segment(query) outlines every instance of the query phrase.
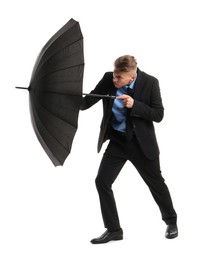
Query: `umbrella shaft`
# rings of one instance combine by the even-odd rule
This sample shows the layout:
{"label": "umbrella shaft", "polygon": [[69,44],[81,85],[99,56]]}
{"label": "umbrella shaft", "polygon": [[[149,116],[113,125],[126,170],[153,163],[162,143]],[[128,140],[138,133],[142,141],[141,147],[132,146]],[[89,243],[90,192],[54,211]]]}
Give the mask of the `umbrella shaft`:
{"label": "umbrella shaft", "polygon": [[[117,97],[115,96],[108,95],[94,94],[90,94],[84,93],[81,95],[87,96],[99,98],[109,98],[114,99]],[[21,89],[29,90],[29,88],[23,87],[16,87],[14,88]],[[51,93],[57,93],[55,92],[48,92]],[[67,94],[70,95],[74,95],[72,94]]]}
{"label": "umbrella shaft", "polygon": [[107,95],[93,94],[89,94],[83,93],[83,95],[92,97],[103,98],[109,98],[114,99],[117,97],[115,96]]}

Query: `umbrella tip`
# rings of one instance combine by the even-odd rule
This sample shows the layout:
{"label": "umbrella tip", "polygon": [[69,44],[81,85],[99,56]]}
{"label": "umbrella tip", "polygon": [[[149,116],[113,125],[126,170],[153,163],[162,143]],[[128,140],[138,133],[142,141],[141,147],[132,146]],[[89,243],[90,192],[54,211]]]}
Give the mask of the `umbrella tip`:
{"label": "umbrella tip", "polygon": [[14,88],[19,89],[24,89],[29,90],[29,86],[28,88],[24,87],[18,87],[18,86]]}

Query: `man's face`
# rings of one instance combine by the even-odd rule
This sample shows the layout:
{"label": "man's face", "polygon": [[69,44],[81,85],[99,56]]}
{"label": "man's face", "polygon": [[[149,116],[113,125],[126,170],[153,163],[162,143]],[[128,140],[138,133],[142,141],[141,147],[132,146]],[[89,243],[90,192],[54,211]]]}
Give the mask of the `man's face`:
{"label": "man's face", "polygon": [[127,85],[130,85],[133,80],[135,80],[136,76],[136,71],[134,70],[132,70],[128,72],[115,72],[115,71],[114,69],[113,76],[113,82],[116,88],[120,88]]}

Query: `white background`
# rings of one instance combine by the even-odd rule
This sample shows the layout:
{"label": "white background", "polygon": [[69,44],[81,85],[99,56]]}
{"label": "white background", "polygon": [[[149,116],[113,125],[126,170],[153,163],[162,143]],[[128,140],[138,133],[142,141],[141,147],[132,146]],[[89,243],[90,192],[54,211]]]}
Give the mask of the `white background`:
{"label": "white background", "polygon": [[[164,1],[154,0],[92,1],[86,0],[60,1],[42,0],[38,1],[6,0],[0,8],[1,55],[0,59],[1,73],[1,97],[0,105],[1,121],[0,204],[0,259],[42,260],[85,259],[148,259],[152,260],[179,259],[199,259],[198,247],[199,219],[198,202],[199,195],[198,186],[198,130],[198,63],[199,59],[198,46],[198,1],[170,0]],[[162,220],[158,209],[147,188],[134,168],[128,162],[114,185],[114,189],[122,226],[124,230],[124,240],[103,245],[91,245],[90,239],[99,235],[104,231],[98,199],[94,181],[103,152],[97,155],[96,148],[102,112],[101,102],[87,111],[79,112],[79,127],[73,145],[72,150],[63,167],[55,168],[39,144],[32,128],[29,113],[28,91],[16,90],[15,86],[28,86],[33,66],[39,51],[51,36],[71,18],[79,21],[84,37],[85,68],[83,89],[88,93],[101,78],[105,71],[112,70],[114,60],[119,56],[130,53],[137,58],[140,69],[159,78],[165,113],[164,121],[155,125],[161,153],[161,163],[162,173],[169,187],[178,216],[179,236],[176,240],[168,240],[164,238],[166,226]]]}

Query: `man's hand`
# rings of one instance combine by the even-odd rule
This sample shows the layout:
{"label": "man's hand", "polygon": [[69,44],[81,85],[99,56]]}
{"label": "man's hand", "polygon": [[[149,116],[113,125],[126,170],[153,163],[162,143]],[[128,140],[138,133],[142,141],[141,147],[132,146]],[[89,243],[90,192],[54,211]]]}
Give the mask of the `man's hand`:
{"label": "man's hand", "polygon": [[134,100],[131,96],[127,95],[123,95],[116,97],[118,99],[122,99],[122,101],[125,107],[130,108],[132,108],[134,103]]}

